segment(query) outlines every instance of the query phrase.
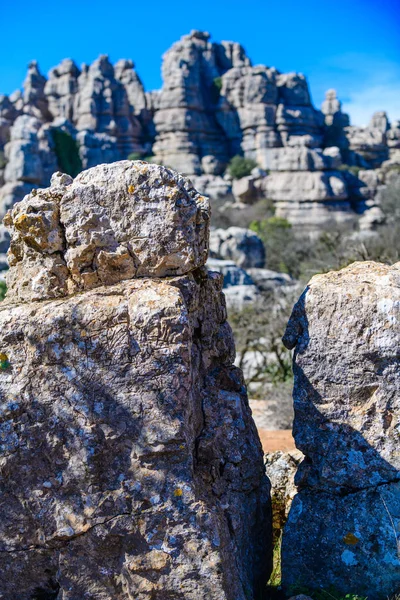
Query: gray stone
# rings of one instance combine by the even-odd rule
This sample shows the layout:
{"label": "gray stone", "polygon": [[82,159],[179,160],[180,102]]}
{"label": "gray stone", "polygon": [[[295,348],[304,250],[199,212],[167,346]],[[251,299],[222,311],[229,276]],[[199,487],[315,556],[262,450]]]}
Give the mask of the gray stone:
{"label": "gray stone", "polygon": [[53,119],[60,118],[73,121],[73,113],[74,97],[78,90],[78,79],[80,72],[73,60],[69,59],[65,59],[58,65],[50,70],[49,77],[44,87],[44,91],[48,101],[48,109]]}
{"label": "gray stone", "polygon": [[227,229],[213,229],[210,233],[210,257],[234,261],[237,266],[245,269],[254,267],[261,268],[264,266],[266,253],[262,240],[252,231],[248,229],[237,227],[230,227]]}
{"label": "gray stone", "polygon": [[48,108],[48,102],[44,91],[46,80],[46,78],[40,73],[37,61],[34,60],[29,63],[26,77],[23,84],[23,93],[22,97],[23,107],[23,112],[41,119],[47,120],[51,118]]}
{"label": "gray stone", "polygon": [[296,445],[305,455],[294,481],[301,488],[293,502],[284,534],[282,552],[283,584],[286,589],[291,585],[302,583],[316,589],[332,586],[340,592],[357,594],[382,600],[399,589],[400,581],[398,531],[400,524],[400,461],[398,447],[400,372],[396,351],[400,342],[400,263],[392,266],[369,262],[356,263],[340,271],[314,276],[294,309],[284,337],[287,348],[295,348],[294,361],[294,434]]}
{"label": "gray stone", "polygon": [[222,260],[213,258],[209,258],[207,262],[207,267],[211,270],[219,273],[223,275],[223,285],[224,289],[234,286],[254,286],[254,283],[250,275],[242,268],[236,265],[236,263],[230,260]]}
{"label": "gray stone", "polygon": [[139,161],[122,161],[111,165],[101,165],[83,172],[71,183],[69,179],[54,178],[55,186],[48,189],[34,191],[8,213],[3,222],[12,230],[13,239],[9,254],[9,263],[13,268],[6,277],[10,293],[20,300],[38,300],[47,297],[53,298],[134,277],[175,275],[187,273],[205,264],[208,248],[209,204],[183,177],[165,168]]}
{"label": "gray stone", "polygon": [[293,279],[290,275],[273,271],[268,269],[260,268],[250,268],[246,270],[258,288],[262,291],[271,291],[283,288],[284,287],[292,287],[297,285],[297,281]]}
{"label": "gray stone", "polygon": [[[0,406],[1,418],[0,507],[0,595],[6,598],[60,597],[69,600],[90,596],[106,600],[163,599],[257,600],[261,596],[271,569],[271,525],[269,483],[265,475],[261,445],[252,419],[241,371],[233,366],[234,344],[227,318],[221,276],[202,267],[207,253],[208,204],[183,177],[156,165],[128,161],[110,165],[102,165],[81,174],[74,180],[60,173],[53,176],[51,189],[37,191],[15,207],[6,219],[12,230],[8,297],[0,307]],[[80,293],[66,295],[68,281],[74,279],[82,266]],[[50,266],[58,277],[58,292],[46,284]],[[136,272],[120,269],[135,256],[140,263]],[[98,288],[88,291],[96,271],[101,280]],[[97,260],[89,259],[94,247],[98,249]],[[141,270],[142,279],[132,279]],[[93,270],[84,269],[88,260]]]}

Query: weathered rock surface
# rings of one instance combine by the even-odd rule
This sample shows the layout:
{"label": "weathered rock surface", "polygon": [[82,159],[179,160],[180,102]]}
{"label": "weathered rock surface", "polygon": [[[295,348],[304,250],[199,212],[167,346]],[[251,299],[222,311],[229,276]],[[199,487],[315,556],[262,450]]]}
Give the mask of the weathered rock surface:
{"label": "weathered rock surface", "polygon": [[265,462],[267,474],[271,483],[271,495],[273,515],[273,530],[274,542],[279,539],[287,519],[292,502],[297,492],[297,488],[294,482],[295,475],[298,467],[304,457],[302,453],[298,450],[292,450],[290,451],[276,451],[265,454]]}
{"label": "weathered rock surface", "polygon": [[294,405],[295,409],[294,434],[296,445],[306,455],[295,478],[300,490],[293,502],[284,534],[282,556],[284,587],[300,582],[316,588],[333,586],[340,591],[382,599],[400,590],[400,566],[398,536],[400,521],[400,461],[398,453],[400,409],[400,372],[398,354],[400,339],[400,264],[389,266],[376,263],[356,263],[343,270],[314,277],[294,309],[284,339],[287,348],[295,348],[294,365]]}
{"label": "weathered rock surface", "polygon": [[[395,160],[395,153],[400,151],[400,129],[398,121],[390,123],[385,112],[374,113],[368,128],[352,127],[334,90],[329,90],[320,111],[313,106],[306,78],[299,73],[281,73],[275,67],[252,66],[242,46],[232,42],[213,43],[208,33],[195,30],[184,36],[167,51],[163,58],[163,85],[160,91],[146,92],[131,60],[123,59],[112,65],[107,55],[102,55],[90,65],[82,65],[80,70],[71,59],[64,60],[51,70],[46,80],[35,60],[30,63],[22,91],[0,98],[0,185],[14,183],[16,191],[25,179],[18,179],[22,168],[35,167],[35,187],[48,187],[53,171],[66,168],[62,157],[63,149],[47,140],[52,129],[61,129],[75,141],[83,169],[137,155],[196,177],[195,187],[215,201],[254,203],[261,198],[271,200],[279,213],[294,225],[317,231],[359,216],[373,207],[360,202],[357,191],[361,184],[350,186],[338,171],[344,165],[378,169],[384,162]],[[238,153],[257,161],[261,171],[257,174],[232,183],[224,174],[229,160]],[[25,138],[16,138],[19,118],[37,119],[36,135],[42,147],[38,161],[37,152]],[[363,228],[376,227],[376,216],[363,218]],[[0,194],[0,217],[4,216]],[[16,193],[14,202],[23,199]],[[271,175],[265,183],[267,170]]]}
{"label": "weathered rock surface", "polygon": [[250,268],[262,268],[265,263],[265,258],[266,254],[263,242],[253,231],[244,228],[236,227],[230,227],[227,229],[212,229],[210,235],[210,256],[214,258],[220,258],[226,260],[232,260],[240,267],[245,269]]}
{"label": "weathered rock surface", "polygon": [[[0,596],[22,600],[41,597],[122,599],[179,599],[244,600],[260,598],[270,568],[271,550],[269,485],[264,473],[262,452],[250,411],[241,372],[233,366],[234,346],[225,311],[221,277],[206,271],[208,205],[185,179],[161,167],[124,162],[83,172],[73,183],[69,177],[57,174],[50,189],[31,196],[13,208],[11,280],[7,304],[0,305],[0,373],[1,451]],[[42,301],[26,303],[33,295],[22,291],[26,285],[12,274],[22,266],[42,268],[42,281],[47,280],[49,263],[62,265],[59,282],[60,298],[53,299],[53,289],[42,285]],[[109,258],[92,273],[103,274],[98,288],[87,291],[87,281],[78,275],[80,293],[69,295],[68,280],[74,280],[67,253],[74,249],[75,268],[85,265],[84,247],[106,253]],[[137,279],[134,270],[116,276],[115,264],[124,259],[122,248],[137,248],[140,243],[138,270],[156,277]],[[157,219],[163,220],[163,232],[157,229]],[[154,233],[147,228],[151,217]],[[135,192],[126,189],[136,184]]]}
{"label": "weathered rock surface", "polygon": [[52,179],[52,188],[35,191],[15,206],[4,221],[14,234],[9,253],[9,263],[12,268],[6,278],[11,294],[20,300],[37,300],[47,297],[58,297],[103,285],[113,284],[125,279],[148,276],[158,277],[185,274],[205,264],[208,247],[209,212],[208,200],[196,191],[187,180],[171,170],[139,161],[123,161],[109,165],[101,165],[83,172],[74,180],[67,175],[55,174]]}

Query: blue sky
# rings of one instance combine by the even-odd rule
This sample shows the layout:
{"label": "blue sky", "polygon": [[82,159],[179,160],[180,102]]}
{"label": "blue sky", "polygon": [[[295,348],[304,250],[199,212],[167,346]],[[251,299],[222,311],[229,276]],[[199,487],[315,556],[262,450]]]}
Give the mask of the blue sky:
{"label": "blue sky", "polygon": [[21,86],[28,62],[34,58],[38,60],[42,72],[46,73],[63,58],[71,57],[79,64],[93,61],[100,53],[108,53],[113,62],[121,58],[132,58],[147,90],[161,87],[161,55],[182,35],[193,29],[202,29],[210,32],[214,41],[233,40],[243,44],[254,64],[264,64],[277,67],[280,71],[300,71],[308,77],[314,103],[319,106],[327,89],[335,87],[354,124],[365,124],[374,110],[387,110],[391,119],[400,119],[400,0],[318,0],[221,0],[117,1],[59,0],[55,2],[24,0],[2,0],[0,15],[2,20],[0,71],[0,93],[10,93]]}

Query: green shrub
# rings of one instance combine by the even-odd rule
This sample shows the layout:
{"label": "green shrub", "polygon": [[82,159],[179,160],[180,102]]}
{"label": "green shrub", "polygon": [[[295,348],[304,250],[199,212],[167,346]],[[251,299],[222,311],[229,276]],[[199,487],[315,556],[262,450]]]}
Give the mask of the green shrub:
{"label": "green shrub", "polygon": [[0,151],[0,169],[3,169],[6,165],[6,161],[5,156],[3,151]]}
{"label": "green shrub", "polygon": [[354,165],[350,166],[346,164],[342,164],[339,168],[339,170],[349,172],[355,176],[358,177],[359,172],[361,169],[361,167]]}
{"label": "green shrub", "polygon": [[296,278],[298,278],[300,274],[301,261],[307,248],[307,243],[303,241],[299,243],[290,223],[285,219],[280,217],[272,216],[272,217],[258,221],[251,222],[249,228],[259,235],[265,245],[266,251],[268,268],[277,271],[287,273]]}
{"label": "green shrub", "polygon": [[135,161],[138,160],[143,160],[142,155],[141,153],[137,152],[132,152],[134,153],[130,153],[127,158],[129,160]]}
{"label": "green shrub", "polygon": [[314,600],[367,600],[366,596],[360,596],[356,594],[349,593],[344,595],[337,591],[331,587],[328,589],[313,590],[308,587],[300,586],[291,586],[290,590],[290,594],[299,595],[303,594],[308,596]]}
{"label": "green shrub", "polygon": [[213,81],[210,92],[212,102],[215,104],[218,103],[219,100],[222,87],[222,78],[220,77],[215,77]]}
{"label": "green shrub", "polygon": [[51,132],[55,148],[56,158],[57,156],[58,167],[61,171],[68,174],[73,177],[79,174],[82,170],[82,163],[79,154],[79,148],[77,143],[70,134],[60,129],[52,129]]}
{"label": "green shrub", "polygon": [[239,179],[250,175],[252,170],[257,167],[257,163],[252,159],[246,158],[240,155],[236,155],[230,160],[228,167],[228,171],[234,179]]}
{"label": "green shrub", "polygon": [[5,297],[7,289],[6,284],[4,281],[0,280],[0,301],[2,301]]}

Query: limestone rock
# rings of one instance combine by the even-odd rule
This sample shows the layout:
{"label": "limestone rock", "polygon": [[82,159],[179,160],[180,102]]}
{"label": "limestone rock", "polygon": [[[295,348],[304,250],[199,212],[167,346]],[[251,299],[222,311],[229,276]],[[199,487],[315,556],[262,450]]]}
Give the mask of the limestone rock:
{"label": "limestone rock", "polygon": [[215,201],[222,200],[226,202],[233,201],[232,187],[231,183],[222,177],[203,174],[199,176],[191,176],[191,180],[196,188],[203,194]]}
{"label": "limestone rock", "polygon": [[232,260],[240,267],[245,269],[253,267],[262,268],[265,262],[265,250],[263,242],[253,231],[238,227],[230,227],[227,229],[212,229],[210,235],[210,257]]}
{"label": "limestone rock", "polygon": [[211,270],[219,273],[223,275],[223,289],[234,286],[253,286],[254,283],[251,277],[246,270],[240,267],[232,260],[223,260],[210,257],[207,262],[207,267]]}
{"label": "limestone rock", "polygon": [[78,130],[84,130],[116,137],[117,146],[122,156],[126,157],[129,153],[142,151],[140,140],[142,134],[141,125],[133,113],[130,106],[127,91],[122,83],[116,79],[113,65],[110,62],[107,55],[101,55],[91,66],[83,69],[78,79],[78,91],[74,100],[74,120]]}
{"label": "limestone rock", "polygon": [[156,161],[181,170],[189,174],[201,174],[201,159],[205,156],[213,155],[217,161],[226,164],[228,157],[228,150],[226,142],[220,134],[220,130],[212,111],[216,101],[215,80],[222,74],[214,45],[209,40],[209,33],[192,31],[190,35],[184,36],[163,56],[163,87],[160,94],[154,120],[156,135],[153,151]]}
{"label": "limestone rock", "polygon": [[297,171],[295,172],[273,172],[262,181],[262,188],[266,197],[272,200],[281,201],[307,201],[346,200],[348,196],[346,182],[343,175],[340,171],[322,172],[311,172]]}
{"label": "limestone rock", "polygon": [[256,285],[235,285],[227,287],[224,291],[227,306],[229,310],[241,311],[248,306],[252,306],[261,299],[261,295]]}
{"label": "limestone rock", "polygon": [[[251,415],[241,371],[233,366],[234,344],[227,318],[220,274],[209,274],[202,266],[206,258],[208,205],[185,179],[160,166],[128,162],[98,166],[73,179],[60,173],[52,178],[52,188],[38,191],[13,208],[7,222],[12,222],[11,265],[8,304],[0,304],[0,398],[1,423],[0,504],[0,595],[6,598],[60,597],[71,600],[88,596],[110,600],[185,598],[189,600],[261,600],[271,563],[271,548],[269,484],[264,472],[261,447]],[[94,246],[99,250],[95,265],[103,285],[91,290],[82,284],[81,292],[51,300],[52,288],[45,285],[50,263],[62,282],[73,277],[68,267],[72,250],[75,268],[83,266]],[[123,272],[130,280],[121,281],[119,266],[125,259],[123,248],[133,249],[140,262],[141,273],[155,278],[132,279],[134,273]],[[29,272],[24,281],[30,281],[34,265],[41,269],[35,279],[42,282],[42,301],[26,303],[34,294],[23,292],[22,268]]]}
{"label": "limestone rock", "polygon": [[389,122],[387,115],[385,111],[376,111],[372,116],[369,125],[370,128],[379,130],[383,133],[386,133],[389,128],[390,127]]}
{"label": "limestone rock", "polygon": [[294,482],[295,474],[299,465],[305,456],[298,450],[292,450],[290,451],[277,451],[265,454],[265,459],[266,471],[271,483],[271,495],[273,515],[273,528],[274,540],[277,541],[281,535],[284,525],[286,522],[293,499],[297,492],[297,488]]}
{"label": "limestone rock", "polygon": [[303,583],[316,588],[332,586],[341,592],[369,596],[380,600],[397,591],[400,585],[400,565],[396,532],[400,525],[400,463],[398,447],[400,373],[397,351],[400,341],[400,264],[389,266],[376,263],[366,262],[354,264],[340,271],[314,276],[293,311],[283,340],[288,348],[295,348],[294,363],[294,434],[296,446],[306,455],[295,478],[300,490],[293,502],[284,534],[282,556],[284,586]]}
{"label": "limestone rock", "polygon": [[349,148],[355,155],[360,157],[363,162],[361,166],[377,167],[389,157],[386,141],[386,136],[381,127],[358,127],[350,126],[346,128],[346,134],[349,144]]}
{"label": "limestone rock", "polygon": [[331,89],[326,92],[326,96],[321,108],[321,112],[323,113],[325,122],[325,127],[324,146],[337,146],[345,151],[348,147],[348,141],[346,137],[344,128],[350,125],[350,120],[348,115],[342,112],[341,102],[338,98],[335,90]]}
{"label": "limestone rock", "polygon": [[[353,220],[366,209],[374,208],[378,201],[360,206],[358,184],[344,197],[342,174],[336,175],[343,162],[366,169],[377,168],[387,161],[399,161],[395,154],[400,150],[400,128],[398,122],[389,123],[386,113],[381,111],[374,114],[367,128],[352,127],[334,90],[328,90],[320,112],[313,106],[306,78],[299,73],[281,73],[276,68],[262,65],[253,66],[241,45],[233,42],[212,42],[209,33],[195,30],[184,36],[167,51],[163,58],[163,85],[161,90],[146,92],[132,60],[122,59],[112,65],[107,55],[101,55],[90,65],[82,65],[80,70],[71,59],[64,60],[50,71],[48,80],[41,74],[36,61],[30,63],[24,87],[8,97],[0,96],[0,185],[27,182],[26,175],[21,179],[11,179],[25,169],[30,183],[45,188],[53,172],[58,169],[55,149],[48,137],[49,127],[61,128],[72,136],[78,145],[83,168],[114,162],[134,154],[202,179],[198,189],[213,199],[251,204],[263,198],[265,171],[278,176],[276,180],[271,179],[274,207],[296,226],[306,225],[311,232],[347,220],[353,208]],[[28,145],[24,136],[6,152],[5,146],[11,143],[12,131],[22,114],[36,119],[40,125],[37,130],[40,159],[36,147]],[[256,160],[260,172],[232,183],[223,176],[229,160],[237,154]],[[293,205],[285,206],[288,201],[285,191],[280,197],[283,182],[279,174],[296,174],[291,185]],[[317,201],[330,203],[335,208],[330,210],[327,205],[311,206],[316,194],[322,194]],[[372,214],[363,220],[367,227],[376,221]],[[300,174],[319,173],[306,180]]]}
{"label": "limestone rock", "polygon": [[297,285],[297,281],[293,279],[290,275],[273,271],[268,269],[260,268],[250,268],[246,270],[259,289],[263,291],[271,291],[287,287],[292,287]]}
{"label": "limestone rock", "polygon": [[10,139],[10,131],[13,123],[17,117],[19,113],[18,112],[8,97],[4,95],[0,95],[0,150],[3,150],[5,145]]}
{"label": "limestone rock", "polygon": [[66,119],[72,122],[73,116],[74,97],[78,90],[78,79],[80,72],[73,60],[69,59],[65,59],[50,71],[48,79],[44,87],[44,91],[48,101],[48,109],[53,119],[59,118]]}
{"label": "limestone rock", "polygon": [[50,119],[51,116],[48,109],[48,102],[44,91],[46,80],[46,78],[40,73],[37,61],[35,59],[29,63],[27,75],[23,85],[23,93],[22,97],[23,103],[23,112],[44,120]]}
{"label": "limestone rock", "polygon": [[115,283],[125,279],[148,276],[160,277],[186,273],[204,265],[208,250],[209,204],[207,199],[196,192],[189,181],[168,169],[139,161],[123,161],[110,165],[100,165],[81,173],[74,181],[60,184],[56,177],[52,188],[34,191],[6,215],[5,224],[12,229],[13,239],[9,254],[9,263],[13,268],[7,277],[10,294],[23,301],[63,296],[77,291]]}

